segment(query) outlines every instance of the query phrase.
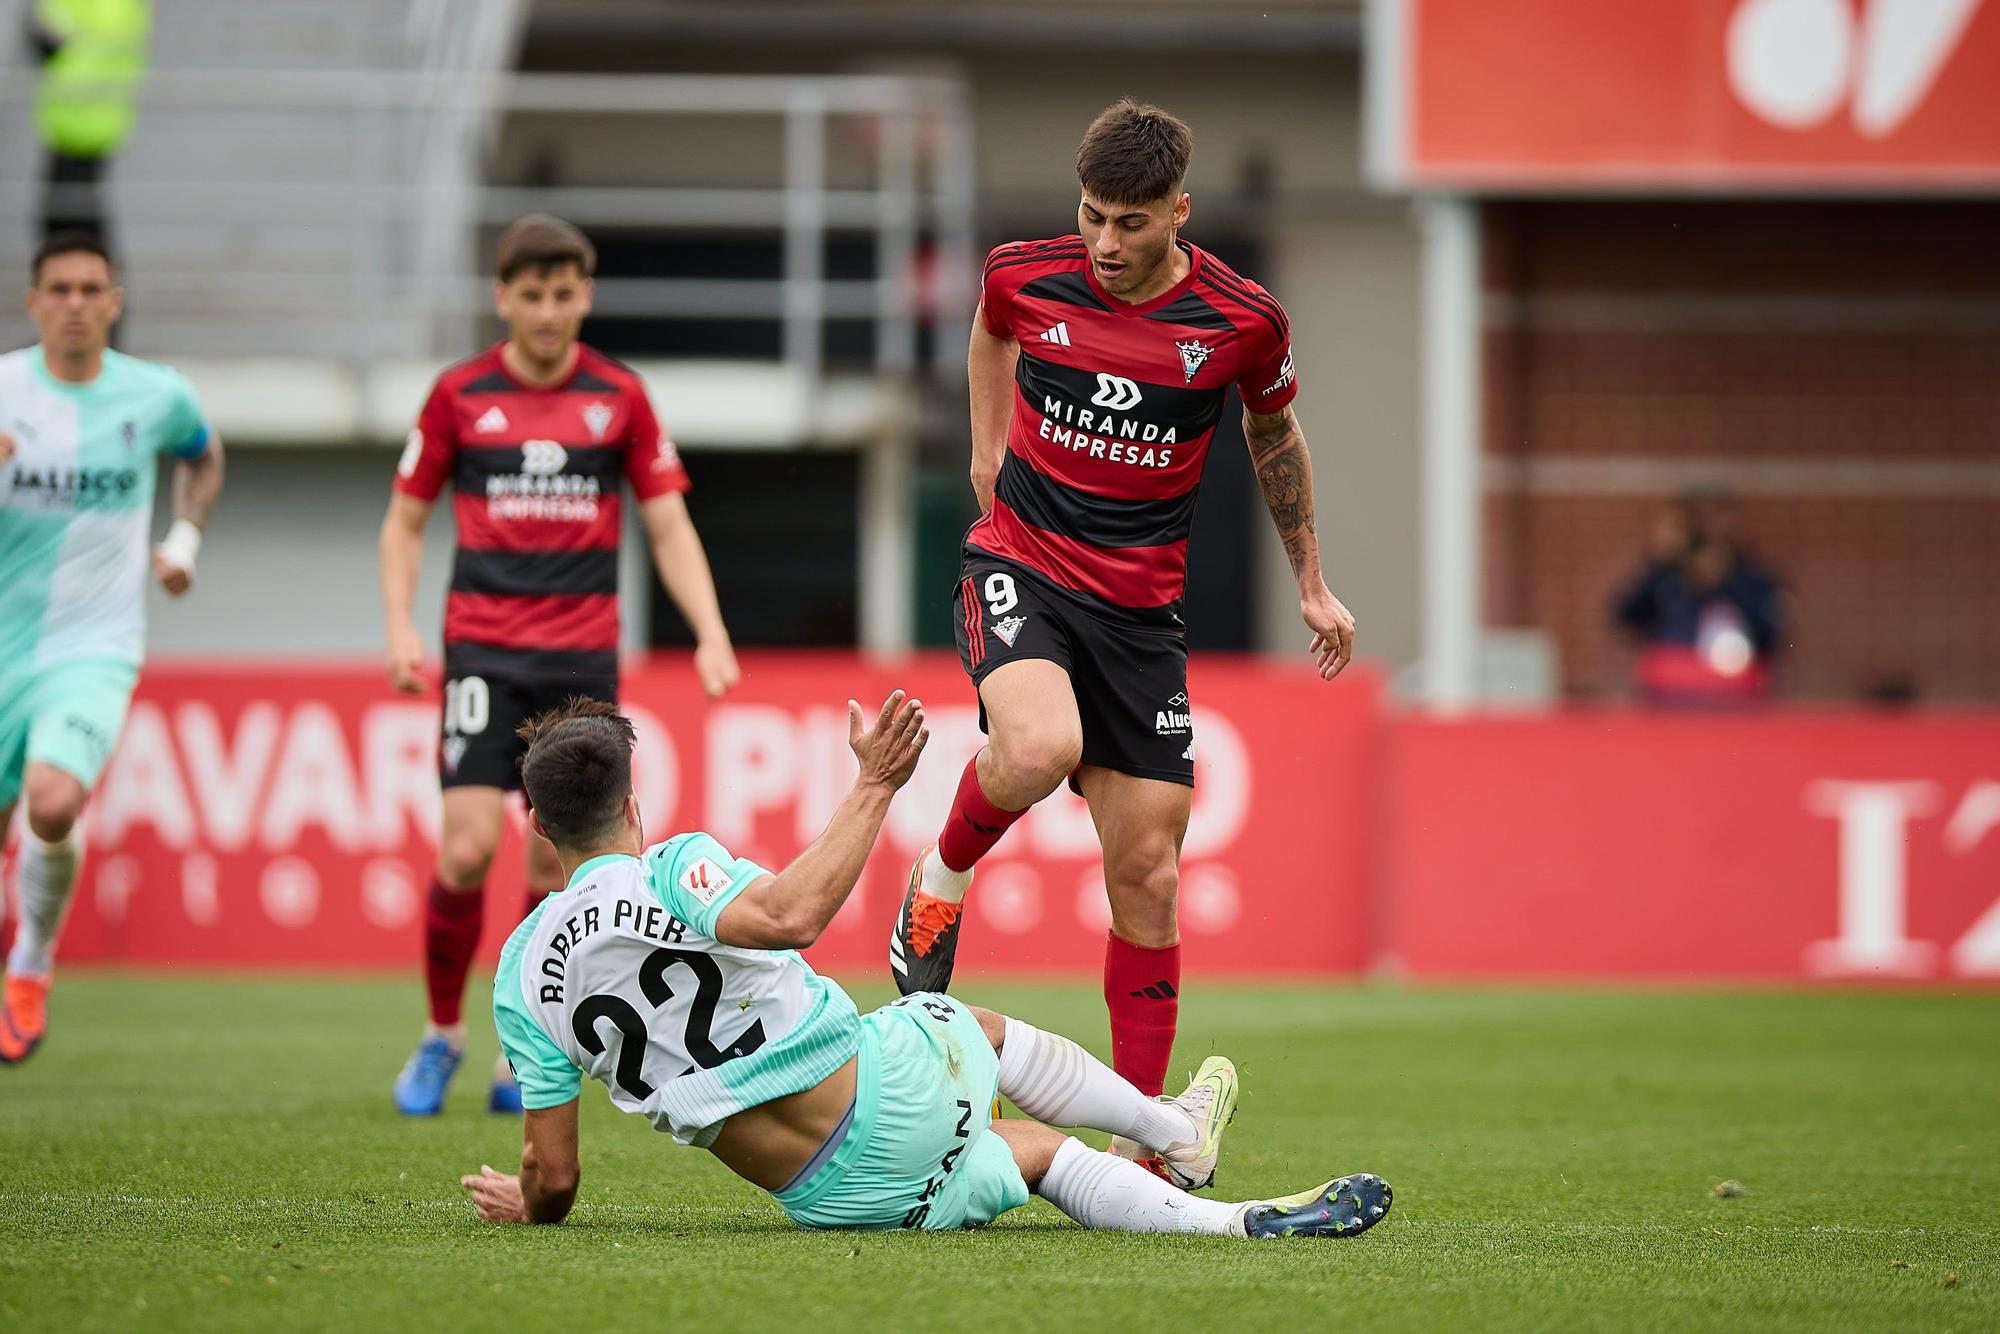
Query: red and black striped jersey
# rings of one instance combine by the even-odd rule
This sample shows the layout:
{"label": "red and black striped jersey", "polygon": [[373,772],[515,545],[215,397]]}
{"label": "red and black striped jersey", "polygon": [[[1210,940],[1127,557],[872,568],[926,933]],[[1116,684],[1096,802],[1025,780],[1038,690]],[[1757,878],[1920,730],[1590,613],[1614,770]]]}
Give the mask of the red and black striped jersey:
{"label": "red and black striped jersey", "polygon": [[967,541],[984,551],[1021,563],[1067,588],[1123,608],[1176,612],[1185,586],[1186,546],[1206,453],[1232,383],[1252,412],[1276,413],[1297,394],[1286,315],[1276,299],[1199,248],[1179,241],[1191,264],[1186,278],[1151,301],[1131,305],[1100,288],[1079,235],[999,246],[988,257],[982,287],[982,317],[989,333],[1018,340],[1017,394],[992,510],[971,529]]}
{"label": "red and black striped jersey", "polygon": [[524,671],[536,663],[614,671],[619,635],[617,588],[623,483],[642,501],[689,487],[688,478],[669,435],[658,424],[639,376],[623,364],[584,346],[568,379],[550,388],[531,388],[511,375],[497,345],[441,373],[398,464],[397,491],[434,501],[448,480],[453,485],[457,546],[445,617],[445,643],[519,652]]}

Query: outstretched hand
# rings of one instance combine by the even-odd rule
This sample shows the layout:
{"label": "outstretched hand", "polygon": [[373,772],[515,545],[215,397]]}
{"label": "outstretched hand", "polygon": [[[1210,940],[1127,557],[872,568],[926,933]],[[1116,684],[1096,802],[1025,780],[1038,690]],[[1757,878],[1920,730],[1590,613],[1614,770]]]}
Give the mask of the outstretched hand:
{"label": "outstretched hand", "polygon": [[921,701],[907,700],[903,691],[897,689],[888,697],[872,727],[864,727],[862,707],[853,699],[848,700],[849,744],[860,766],[859,782],[885,785],[891,792],[901,788],[911,776],[929,736]]}

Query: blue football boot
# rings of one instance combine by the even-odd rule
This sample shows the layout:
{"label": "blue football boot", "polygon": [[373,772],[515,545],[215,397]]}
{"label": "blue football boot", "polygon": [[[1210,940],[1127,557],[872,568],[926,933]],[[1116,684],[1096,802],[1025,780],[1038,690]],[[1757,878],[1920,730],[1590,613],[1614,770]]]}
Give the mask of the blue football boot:
{"label": "blue football boot", "polygon": [[411,1116],[435,1116],[441,1112],[449,1083],[463,1059],[463,1049],[455,1048],[442,1035],[431,1035],[423,1039],[397,1078],[394,1088],[395,1105],[401,1113]]}
{"label": "blue football boot", "polygon": [[1376,1175],[1365,1173],[1339,1178],[1309,1192],[1246,1205],[1242,1224],[1249,1239],[1273,1239],[1293,1236],[1338,1238],[1355,1236],[1381,1221],[1390,1208],[1393,1193],[1388,1183]]}

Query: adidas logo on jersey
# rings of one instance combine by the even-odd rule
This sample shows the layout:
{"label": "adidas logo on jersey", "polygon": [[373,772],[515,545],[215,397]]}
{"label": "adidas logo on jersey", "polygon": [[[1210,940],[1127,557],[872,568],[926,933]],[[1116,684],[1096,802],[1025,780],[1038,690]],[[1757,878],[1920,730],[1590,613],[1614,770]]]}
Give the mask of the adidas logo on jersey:
{"label": "adidas logo on jersey", "polygon": [[1072,345],[1066,322],[1059,322],[1039,335],[1040,340],[1068,347]]}
{"label": "adidas logo on jersey", "polygon": [[503,411],[496,405],[491,407],[474,422],[474,430],[483,433],[494,433],[507,430],[509,423]]}

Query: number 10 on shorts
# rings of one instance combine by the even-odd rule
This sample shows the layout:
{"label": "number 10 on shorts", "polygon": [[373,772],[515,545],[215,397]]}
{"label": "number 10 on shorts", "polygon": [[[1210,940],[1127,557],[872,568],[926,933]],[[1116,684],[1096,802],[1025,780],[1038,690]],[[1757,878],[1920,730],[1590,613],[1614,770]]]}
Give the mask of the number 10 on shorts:
{"label": "number 10 on shorts", "polygon": [[482,677],[470,676],[445,682],[444,692],[443,727],[447,735],[478,735],[484,732],[490,720],[490,694],[487,682]]}

